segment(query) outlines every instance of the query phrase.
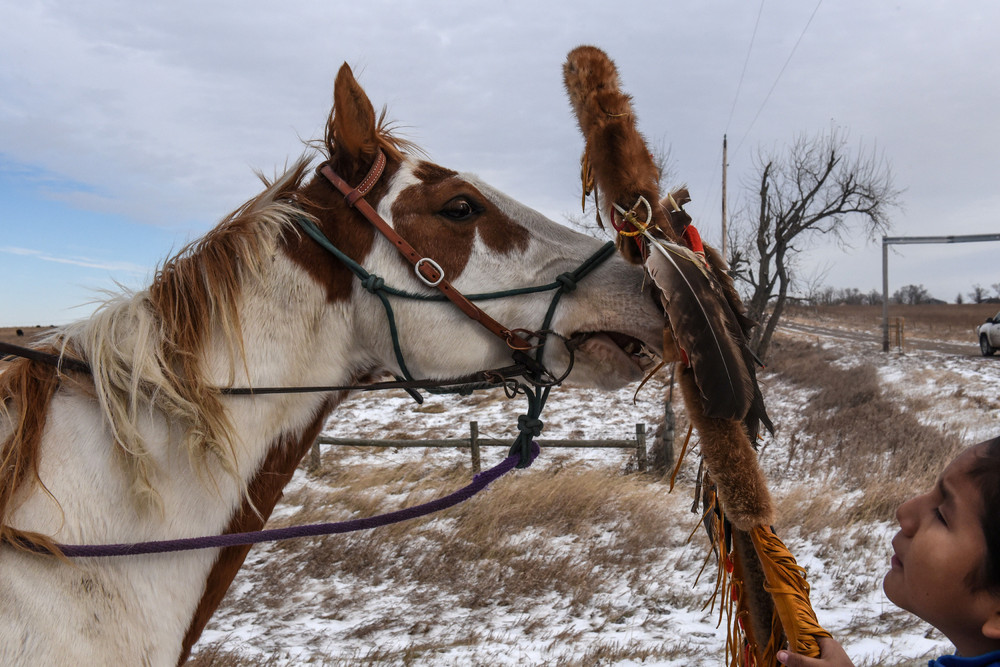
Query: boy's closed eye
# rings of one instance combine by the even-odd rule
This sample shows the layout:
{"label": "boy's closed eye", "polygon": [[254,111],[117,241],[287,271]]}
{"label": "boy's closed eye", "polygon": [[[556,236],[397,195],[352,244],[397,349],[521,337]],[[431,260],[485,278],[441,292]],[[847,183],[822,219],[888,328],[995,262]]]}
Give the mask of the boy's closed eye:
{"label": "boy's closed eye", "polygon": [[939,499],[939,501],[934,508],[934,513],[937,519],[947,527],[949,522],[946,516],[947,510],[954,501],[954,496],[943,478],[939,478],[936,485],[936,494]]}

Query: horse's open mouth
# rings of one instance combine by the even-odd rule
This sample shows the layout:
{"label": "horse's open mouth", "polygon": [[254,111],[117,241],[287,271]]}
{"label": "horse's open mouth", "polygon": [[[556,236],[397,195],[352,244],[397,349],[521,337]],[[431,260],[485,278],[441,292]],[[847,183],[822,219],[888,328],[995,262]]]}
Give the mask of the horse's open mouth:
{"label": "horse's open mouth", "polygon": [[579,353],[590,357],[606,360],[613,363],[628,363],[645,372],[654,367],[660,360],[659,356],[642,341],[632,336],[617,332],[580,332],[573,335],[568,341],[567,346]]}

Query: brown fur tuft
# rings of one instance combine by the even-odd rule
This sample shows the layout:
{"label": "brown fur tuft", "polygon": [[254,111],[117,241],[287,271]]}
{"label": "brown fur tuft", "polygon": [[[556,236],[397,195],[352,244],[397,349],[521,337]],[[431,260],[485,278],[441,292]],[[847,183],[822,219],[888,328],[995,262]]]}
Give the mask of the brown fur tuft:
{"label": "brown fur tuft", "polygon": [[[594,182],[604,202],[604,214],[610,218],[614,215],[612,203],[629,210],[641,195],[652,205],[654,226],[664,230],[671,229],[665,210],[656,204],[659,199],[658,171],[638,129],[630,97],[620,90],[617,70],[612,61],[599,49],[589,46],[582,46],[571,51],[563,68],[565,86],[586,143],[584,162],[592,167]],[[639,264],[643,259],[638,247],[631,239],[618,237],[619,249],[628,261]],[[668,238],[676,243],[680,239],[667,232]]]}
{"label": "brown fur tuft", "polygon": [[708,417],[702,412],[700,392],[689,369],[685,368],[679,375],[679,381],[688,413],[699,434],[701,451],[713,479],[716,483],[727,517],[737,529],[748,531],[755,526],[771,526],[774,522],[774,511],[769,491],[755,451],[749,440],[741,422],[728,419],[719,419]]}
{"label": "brown fur tuft", "polygon": [[617,238],[618,248],[629,262],[644,264],[662,292],[674,338],[689,357],[704,398],[703,411],[712,416],[746,420],[750,433],[756,435],[761,421],[771,429],[755,377],[754,360],[745,345],[752,322],[745,316],[743,306],[725,269],[724,260],[713,250],[706,248],[707,268],[687,250],[681,235],[692,219],[682,208],[692,197],[685,186],[661,198],[657,169],[637,125],[630,97],[621,90],[617,68],[604,52],[592,46],[581,46],[570,52],[563,68],[565,88],[585,139],[584,172],[585,191],[593,183],[604,202],[604,213],[613,217],[612,203],[626,210],[634,208],[640,195],[651,205],[650,220],[646,220],[645,207],[634,209],[639,222],[648,224],[650,234],[674,244],[678,260],[657,255],[645,237],[626,237],[627,228]]}

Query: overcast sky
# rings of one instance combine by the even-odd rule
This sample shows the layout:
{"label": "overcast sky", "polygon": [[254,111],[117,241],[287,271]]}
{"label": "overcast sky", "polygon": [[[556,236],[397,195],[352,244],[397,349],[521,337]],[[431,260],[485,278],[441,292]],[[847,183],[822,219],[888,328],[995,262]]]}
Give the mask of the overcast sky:
{"label": "overcast sky", "polygon": [[[625,88],[633,95],[641,129],[654,146],[670,149],[672,174],[692,188],[694,219],[708,241],[719,242],[722,136],[729,134],[729,210],[740,208],[757,149],[780,150],[798,136],[838,128],[849,133],[850,144],[885,153],[906,208],[893,214],[892,236],[1000,233],[1000,39],[1000,2],[880,2],[874,0],[729,2],[405,2],[261,1],[135,3],[122,0],[52,1],[0,0],[0,326],[64,323],[88,315],[101,290],[145,286],[158,262],[204,232],[259,189],[254,169],[272,174],[304,151],[304,141],[320,137],[338,67],[347,61],[377,107],[387,105],[390,117],[440,165],[473,172],[557,221],[578,214],[580,136],[562,90],[561,66],[568,51],[583,42],[601,46],[617,62]],[[921,283],[935,296],[952,302],[958,293],[1000,282],[1000,242],[938,246],[899,246],[890,261],[890,290]],[[838,288],[881,289],[881,249],[859,234],[849,250],[826,245],[808,255],[799,272]]]}

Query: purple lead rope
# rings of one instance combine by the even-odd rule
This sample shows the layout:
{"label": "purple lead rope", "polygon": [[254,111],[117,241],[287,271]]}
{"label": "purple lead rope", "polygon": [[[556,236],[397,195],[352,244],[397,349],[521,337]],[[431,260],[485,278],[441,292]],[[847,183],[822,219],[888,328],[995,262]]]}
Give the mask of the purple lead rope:
{"label": "purple lead rope", "polygon": [[[123,544],[91,545],[56,545],[66,557],[100,557],[151,554],[210,548],[227,547],[305,537],[344,533],[375,528],[427,515],[457,505],[481,491],[494,481],[514,468],[520,462],[520,454],[513,454],[494,467],[476,475],[470,484],[447,496],[416,506],[372,517],[333,523],[314,524],[223,535]],[[534,460],[539,453],[539,446],[532,440],[530,459]]]}

